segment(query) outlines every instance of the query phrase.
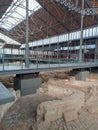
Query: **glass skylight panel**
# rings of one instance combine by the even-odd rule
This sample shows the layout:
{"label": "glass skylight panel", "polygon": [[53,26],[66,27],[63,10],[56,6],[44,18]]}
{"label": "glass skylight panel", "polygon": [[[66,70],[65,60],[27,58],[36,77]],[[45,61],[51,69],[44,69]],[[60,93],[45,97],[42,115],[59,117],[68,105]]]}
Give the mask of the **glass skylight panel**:
{"label": "glass skylight panel", "polygon": [[93,36],[96,36],[96,27],[94,27],[93,30]]}
{"label": "glass skylight panel", "polygon": [[[17,25],[25,19],[26,19],[26,0],[13,0],[12,4],[11,5],[7,10],[0,20],[0,26],[1,28],[5,28],[5,29],[9,30],[16,26]],[[35,0],[29,0],[29,16],[35,12],[42,7],[41,6],[36,0]],[[9,21],[9,26],[7,25],[8,23]]]}
{"label": "glass skylight panel", "polygon": [[0,39],[3,39],[7,45],[8,44],[19,45],[20,45],[20,43],[12,39],[7,36],[3,35],[5,34],[0,33]]}

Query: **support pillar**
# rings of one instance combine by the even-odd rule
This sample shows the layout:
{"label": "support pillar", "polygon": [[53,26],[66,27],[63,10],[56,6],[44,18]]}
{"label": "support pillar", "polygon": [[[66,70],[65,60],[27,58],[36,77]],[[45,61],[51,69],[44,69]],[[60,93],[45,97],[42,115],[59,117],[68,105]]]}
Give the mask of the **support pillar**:
{"label": "support pillar", "polygon": [[29,4],[29,0],[26,0],[26,42],[25,55],[25,67],[29,67],[29,19],[28,16],[29,18],[28,12]]}
{"label": "support pillar", "polygon": [[75,77],[76,80],[80,80],[85,81],[89,76],[89,70],[85,69],[75,69],[71,71],[70,75]]}
{"label": "support pillar", "polygon": [[95,47],[94,58],[95,63],[97,60],[97,52],[98,46],[97,42],[98,40],[96,39],[95,43]]}
{"label": "support pillar", "polygon": [[79,62],[81,63],[83,60],[82,48],[83,42],[83,26],[84,14],[84,0],[82,0],[82,5],[81,18],[81,29],[80,40],[80,44],[79,57]]}
{"label": "support pillar", "polygon": [[39,77],[39,73],[33,73],[29,74],[17,74],[15,78],[14,79],[14,89],[17,90],[19,89],[21,92],[21,96],[27,95],[35,93],[38,88],[41,87],[41,78]]}

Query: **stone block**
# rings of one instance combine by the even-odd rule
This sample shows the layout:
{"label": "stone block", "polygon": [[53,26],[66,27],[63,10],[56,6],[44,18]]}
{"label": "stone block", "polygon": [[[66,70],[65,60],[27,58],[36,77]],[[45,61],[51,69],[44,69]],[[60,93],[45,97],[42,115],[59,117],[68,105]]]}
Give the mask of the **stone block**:
{"label": "stone block", "polygon": [[93,105],[95,106],[90,106],[90,108],[88,108],[88,111],[91,113],[97,113],[98,115],[98,105]]}
{"label": "stone block", "polygon": [[52,85],[48,85],[48,94],[55,97],[66,96],[73,94],[72,93],[71,89],[62,87],[60,87]]}
{"label": "stone block", "polygon": [[70,76],[69,79],[70,83],[71,82],[75,81],[75,77],[74,76]]}
{"label": "stone block", "polygon": [[73,121],[74,120],[78,119],[78,112],[75,110],[70,110],[65,112],[64,113],[64,118],[65,122]]}
{"label": "stone block", "polygon": [[62,115],[61,113],[63,112],[58,111],[58,109],[53,110],[55,109],[53,109],[50,111],[47,110],[45,113],[45,114],[44,118],[45,122],[56,121],[54,120],[58,119],[62,117]]}
{"label": "stone block", "polygon": [[63,112],[62,108],[65,106],[62,107],[62,105],[64,105],[62,101],[58,100],[59,101],[53,100],[55,101],[50,101],[44,102],[39,105],[37,109],[37,121],[43,121],[47,122],[54,121],[57,119],[61,118],[62,116],[62,110]]}
{"label": "stone block", "polygon": [[87,111],[93,114],[94,113],[98,114],[98,98],[96,96],[91,98],[93,99],[91,101],[87,103],[86,107]]}
{"label": "stone block", "polygon": [[40,104],[39,105],[37,109],[37,121],[41,121],[39,122],[43,121],[48,122],[54,121],[58,119],[63,117],[64,115],[64,119],[67,121],[70,121],[78,118],[76,117],[78,116],[77,114],[81,108],[84,104],[84,93],[79,91],[77,91],[75,92],[71,95],[66,97],[61,100],[56,100],[44,102]]}

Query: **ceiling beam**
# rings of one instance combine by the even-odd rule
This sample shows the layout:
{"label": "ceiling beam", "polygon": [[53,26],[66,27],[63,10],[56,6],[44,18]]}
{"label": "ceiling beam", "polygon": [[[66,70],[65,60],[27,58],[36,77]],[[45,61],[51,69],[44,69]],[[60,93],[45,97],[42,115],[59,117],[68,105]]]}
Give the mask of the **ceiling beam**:
{"label": "ceiling beam", "polygon": [[[46,36],[47,36],[47,32],[46,32],[43,30],[41,30],[39,24],[38,26],[38,22],[36,25],[35,24],[33,20],[30,20],[29,24],[31,21],[34,25],[37,26],[38,29]],[[33,31],[32,29],[31,32]],[[39,32],[38,30],[37,32]],[[35,32],[34,34],[36,34]]]}
{"label": "ceiling beam", "polygon": [[[41,18],[32,10],[33,11],[30,10],[29,10],[32,14],[32,11],[34,15],[35,14],[39,20],[40,19],[44,24],[47,24],[47,26],[51,26],[48,24]],[[52,31],[56,33],[56,35],[60,34],[54,29],[55,28],[50,27]],[[25,9],[25,7],[21,6],[21,8]],[[33,22],[33,21],[32,20],[32,22]]]}
{"label": "ceiling beam", "polygon": [[48,24],[40,17],[36,14],[37,18],[41,20],[44,24],[47,24],[45,25],[49,27],[50,26],[51,30],[54,32],[56,32],[54,33],[58,35],[59,34],[55,29]]}
{"label": "ceiling beam", "polygon": [[48,13],[53,19],[59,23],[62,27],[66,29],[67,32],[71,31],[67,28],[67,27],[63,25],[61,21],[56,18],[46,7],[43,3],[42,5],[42,2],[40,0],[36,0]]}
{"label": "ceiling beam", "polygon": [[[60,4],[59,5],[64,7],[65,11],[71,16],[74,21],[75,21],[76,25],[78,25],[79,28],[80,26],[80,25],[78,21],[75,17],[67,8],[67,7],[64,6],[57,2],[54,3]],[[62,9],[62,11],[63,11],[63,10]]]}
{"label": "ceiling beam", "polygon": [[2,7],[6,7],[4,6],[10,7],[8,6],[12,3],[10,2],[9,2],[2,4],[1,2],[0,6]]}

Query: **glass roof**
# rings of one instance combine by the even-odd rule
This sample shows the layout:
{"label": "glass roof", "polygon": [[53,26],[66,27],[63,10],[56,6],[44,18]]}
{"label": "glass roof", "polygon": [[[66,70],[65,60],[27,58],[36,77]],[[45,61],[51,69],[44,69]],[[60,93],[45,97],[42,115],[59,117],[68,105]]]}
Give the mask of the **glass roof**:
{"label": "glass roof", "polygon": [[[4,29],[10,30],[21,22],[26,18],[26,0],[13,0],[12,4],[11,5],[4,14],[0,20],[0,27],[2,28],[6,28]],[[29,0],[29,16],[39,9],[41,8],[41,7],[38,2],[35,1],[37,0]]]}
{"label": "glass roof", "polygon": [[5,35],[1,33],[0,34],[0,39],[5,42],[0,42],[0,46],[6,44],[18,45],[22,45],[20,43],[12,39]]}

